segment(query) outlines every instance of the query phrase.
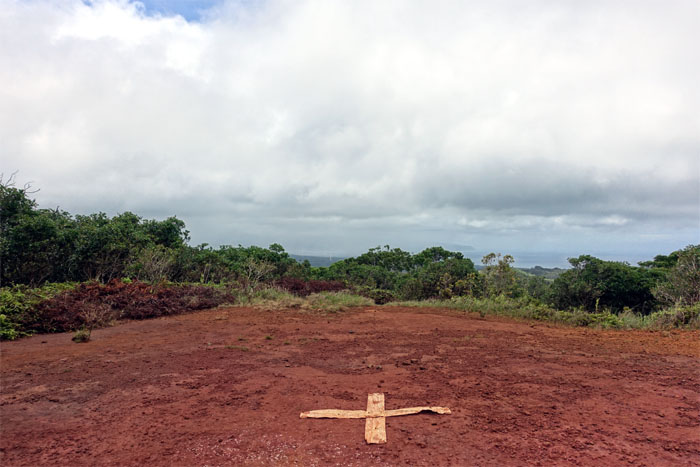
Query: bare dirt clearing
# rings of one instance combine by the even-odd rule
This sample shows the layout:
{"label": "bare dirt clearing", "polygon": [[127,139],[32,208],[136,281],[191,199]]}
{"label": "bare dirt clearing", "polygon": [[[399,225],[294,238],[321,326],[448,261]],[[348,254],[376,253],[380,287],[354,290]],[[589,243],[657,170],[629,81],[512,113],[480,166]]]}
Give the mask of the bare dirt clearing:
{"label": "bare dirt clearing", "polygon": [[[576,464],[698,465],[700,461],[700,332],[659,332],[607,331],[555,327],[444,311],[373,307],[324,316],[292,310],[222,308],[186,315],[124,324],[93,332],[93,342],[74,344],[70,334],[43,335],[1,344],[0,461],[4,466],[49,464],[190,465],[364,465],[409,464],[413,465]],[[363,410],[370,392],[384,392],[387,409],[428,405],[449,406],[452,415],[420,414],[386,419],[387,445],[365,445],[363,420],[299,419],[300,412],[327,408]]]}

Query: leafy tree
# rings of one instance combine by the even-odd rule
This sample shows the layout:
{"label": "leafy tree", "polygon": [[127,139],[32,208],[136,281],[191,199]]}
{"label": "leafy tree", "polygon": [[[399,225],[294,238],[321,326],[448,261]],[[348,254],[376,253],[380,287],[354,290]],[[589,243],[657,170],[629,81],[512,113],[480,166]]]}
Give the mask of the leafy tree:
{"label": "leafy tree", "polygon": [[456,259],[460,260],[464,258],[462,253],[449,251],[441,247],[431,247],[422,251],[414,256],[414,263],[420,267],[425,267],[432,263],[445,261],[449,259]]}
{"label": "leafy tree", "polygon": [[470,259],[463,258],[462,254],[453,254],[448,256],[442,256],[447,259],[430,262],[415,272],[415,277],[422,283],[423,291],[422,298],[441,297],[448,298],[455,294],[455,287],[457,282],[461,280],[468,280],[471,274],[475,274],[476,270],[473,263]]}
{"label": "leafy tree", "polygon": [[247,292],[250,293],[258,287],[261,282],[268,278],[271,273],[275,270],[275,266],[269,262],[256,260],[252,257],[248,257],[243,265],[241,272],[242,281]]}
{"label": "leafy tree", "polygon": [[515,271],[511,266],[515,259],[510,255],[501,256],[501,253],[490,253],[483,257],[481,261],[485,266],[483,272],[485,279],[485,290],[487,295],[492,296],[504,295],[507,296],[516,296],[518,291]]}
{"label": "leafy tree", "polygon": [[651,291],[655,281],[654,274],[643,268],[635,268],[625,263],[606,261],[587,255],[582,255],[577,258],[569,258],[572,268],[559,276],[552,284],[552,303],[561,309],[581,307],[589,311],[594,311],[601,307],[607,307],[615,311],[620,311],[626,307],[642,313],[650,313],[656,304]]}
{"label": "leafy tree", "polygon": [[185,222],[175,217],[170,217],[162,221],[152,220],[145,220],[142,224],[142,229],[154,244],[170,249],[175,249],[184,247],[189,239],[189,231],[185,230]]}
{"label": "leafy tree", "polygon": [[[126,212],[110,218],[103,213],[72,217],[69,213],[58,210],[38,209],[36,203],[27,196],[33,192],[28,185],[21,189],[14,186],[14,177],[4,182],[0,181],[0,284],[24,284],[37,285],[47,281],[62,282],[94,279],[104,281],[125,275],[131,269],[138,268],[136,264],[138,258],[150,252],[160,251],[153,248],[160,247],[162,255],[172,256],[175,251],[185,248],[188,237],[184,222],[174,217],[162,221],[142,219],[134,213]],[[154,265],[155,257],[151,254],[150,263]],[[169,269],[162,274],[170,274]]]}
{"label": "leafy tree", "polygon": [[36,208],[36,204],[34,200],[29,199],[28,194],[37,192],[32,190],[30,184],[26,184],[21,189],[15,187],[15,174],[12,174],[7,180],[3,180],[2,174],[0,174],[0,233],[5,233],[7,228],[17,225],[22,216],[30,215]]}
{"label": "leafy tree", "polygon": [[525,281],[524,288],[527,293],[527,295],[542,302],[546,302],[550,300],[551,290],[550,284],[547,279],[541,276],[528,276]]}
{"label": "leafy tree", "polygon": [[357,264],[365,265],[378,266],[388,271],[395,272],[406,272],[412,270],[414,266],[414,260],[411,254],[398,248],[391,249],[389,245],[385,245],[383,249],[380,247],[372,248],[367,252],[353,259]]}
{"label": "leafy tree", "polygon": [[29,245],[22,245],[22,242],[27,242],[34,235],[23,235],[21,224],[25,223],[32,216],[37,204],[27,196],[31,188],[28,184],[21,188],[15,188],[15,173],[5,180],[0,174],[0,286],[8,284],[17,273],[16,269],[21,266],[21,258],[17,257],[19,248],[25,248]]}
{"label": "leafy tree", "polygon": [[37,285],[49,279],[54,273],[57,257],[61,252],[58,239],[59,235],[56,224],[51,217],[38,212],[32,212],[31,214],[22,216],[16,223],[5,231],[3,237],[3,266],[5,278],[13,282]]}
{"label": "leafy tree", "polygon": [[677,259],[666,275],[665,279],[654,288],[653,293],[656,298],[666,304],[692,305],[700,302],[700,245],[690,245],[683,249],[672,253]]}
{"label": "leafy tree", "polygon": [[454,285],[454,294],[460,296],[467,296],[480,297],[483,295],[485,287],[483,275],[476,272],[468,274],[465,278],[457,280]]}
{"label": "leafy tree", "polygon": [[13,283],[21,283],[37,285],[49,280],[56,281],[64,280],[65,275],[70,273],[69,253],[73,235],[71,218],[69,214],[58,210],[37,209],[35,201],[29,199],[28,195],[35,192],[28,184],[21,188],[14,187],[14,175],[4,182],[0,179],[0,285],[7,285]]}
{"label": "leafy tree", "polygon": [[656,255],[653,260],[649,261],[639,262],[639,266],[647,269],[656,270],[668,271],[677,264],[680,255],[682,250],[678,250],[673,252],[668,255]]}
{"label": "leafy tree", "polygon": [[175,250],[166,248],[162,245],[152,245],[141,250],[138,255],[130,265],[127,271],[130,277],[134,277],[141,281],[154,283],[165,281],[172,276],[175,260]]}
{"label": "leafy tree", "polygon": [[414,276],[404,276],[396,288],[398,296],[405,300],[420,300],[425,296],[423,284],[421,280]]}
{"label": "leafy tree", "polygon": [[185,247],[181,248],[176,251],[172,274],[172,280],[185,282],[218,283],[225,281],[231,281],[235,279],[233,272],[226,267],[220,254],[207,244],[204,243],[194,247]]}

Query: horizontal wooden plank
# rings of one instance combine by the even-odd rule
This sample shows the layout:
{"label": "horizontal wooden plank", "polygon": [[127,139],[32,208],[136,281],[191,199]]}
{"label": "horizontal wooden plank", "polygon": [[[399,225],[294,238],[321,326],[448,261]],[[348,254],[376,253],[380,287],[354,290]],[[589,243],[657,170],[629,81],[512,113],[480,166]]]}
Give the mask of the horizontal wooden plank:
{"label": "horizontal wooden plank", "polygon": [[371,418],[398,416],[417,414],[421,412],[433,412],[439,414],[451,414],[450,409],[445,407],[431,407],[425,406],[423,407],[415,407],[387,410],[383,412],[377,412],[370,414],[364,410],[350,410],[328,409],[315,410],[306,412],[300,414],[300,418],[335,418],[348,419]]}

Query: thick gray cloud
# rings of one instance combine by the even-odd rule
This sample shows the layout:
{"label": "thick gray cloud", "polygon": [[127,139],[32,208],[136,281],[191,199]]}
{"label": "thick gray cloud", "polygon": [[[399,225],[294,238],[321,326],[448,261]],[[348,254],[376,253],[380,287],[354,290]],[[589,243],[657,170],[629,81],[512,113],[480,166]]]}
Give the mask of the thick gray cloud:
{"label": "thick gray cloud", "polygon": [[140,5],[125,1],[0,1],[0,150],[3,172],[19,171],[19,178],[39,186],[38,202],[77,213],[134,211],[153,218],[176,214],[188,223],[194,242],[260,244],[279,242],[298,253],[355,254],[385,242],[413,250],[435,244],[467,249],[518,252],[524,258],[538,252],[558,252],[560,257],[586,252],[635,260],[700,242],[700,59],[698,55],[700,8],[699,2],[605,1],[346,2],[322,0],[216,3],[195,22],[176,16],[149,15]]}

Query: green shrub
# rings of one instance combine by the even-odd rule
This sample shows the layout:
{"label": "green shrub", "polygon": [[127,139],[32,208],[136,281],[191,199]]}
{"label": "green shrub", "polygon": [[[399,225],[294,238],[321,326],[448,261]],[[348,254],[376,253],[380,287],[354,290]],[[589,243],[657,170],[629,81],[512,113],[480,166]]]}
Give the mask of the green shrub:
{"label": "green shrub", "polygon": [[479,298],[467,296],[457,297],[447,300],[434,300],[395,302],[394,305],[419,307],[437,307],[455,309],[467,312],[478,312],[481,316],[490,315],[497,315],[518,318],[552,322],[575,326],[622,329],[668,328],[675,327],[700,328],[700,305],[679,307],[655,313],[649,317],[634,313],[628,308],[618,315],[608,310],[595,313],[591,313],[581,308],[562,311],[543,304],[536,300],[528,297],[510,298],[502,295],[488,298]]}
{"label": "green shrub", "polygon": [[82,328],[77,331],[76,332],[72,339],[74,342],[79,343],[84,343],[89,341],[91,337],[91,330],[87,328]]}
{"label": "green shrub", "polygon": [[657,329],[676,328],[681,328],[700,329],[700,302],[687,306],[683,306],[679,305],[653,313],[648,318],[648,323],[649,327]]}
{"label": "green shrub", "polygon": [[591,319],[588,325],[593,327],[612,328],[622,328],[622,322],[617,315],[609,312],[605,312],[603,313],[598,313],[590,314]]}
{"label": "green shrub", "polygon": [[653,292],[657,299],[666,304],[679,305],[692,305],[700,302],[700,245],[690,245],[683,249],[675,252],[677,259],[676,263],[669,269],[664,280],[658,283]]}
{"label": "green shrub", "polygon": [[643,329],[648,327],[649,319],[649,315],[644,315],[637,313],[632,312],[629,308],[625,308],[621,313],[617,315],[623,329]]}
{"label": "green shrub", "polygon": [[420,300],[423,296],[423,286],[422,282],[418,279],[413,277],[409,277],[402,282],[398,289],[398,295],[404,300]]}
{"label": "green shrub", "polygon": [[382,289],[374,289],[367,287],[362,287],[357,289],[357,293],[362,296],[373,300],[376,305],[382,305],[390,302],[395,299],[394,295],[390,291]]}
{"label": "green shrub", "polygon": [[77,284],[73,283],[48,283],[40,287],[33,288],[23,285],[17,285],[0,289],[0,340],[11,340],[31,334],[28,327],[38,319],[36,307],[42,302],[52,298],[64,291],[74,289]]}
{"label": "green shrub", "polygon": [[21,324],[12,321],[4,314],[0,314],[0,340],[13,340],[27,334],[20,330],[22,329]]}

